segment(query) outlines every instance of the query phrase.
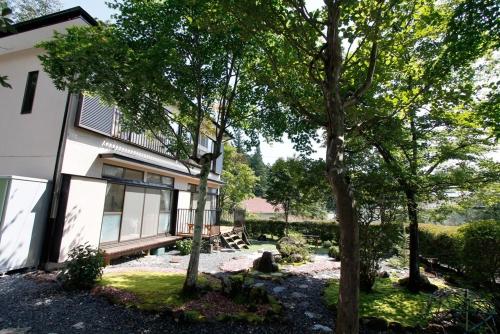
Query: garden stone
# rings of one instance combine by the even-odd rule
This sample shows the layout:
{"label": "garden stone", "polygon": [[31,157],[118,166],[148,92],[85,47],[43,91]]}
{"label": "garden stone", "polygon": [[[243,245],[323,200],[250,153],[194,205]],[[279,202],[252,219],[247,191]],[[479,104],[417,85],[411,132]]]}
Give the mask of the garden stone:
{"label": "garden stone", "polygon": [[292,298],[300,299],[303,298],[307,298],[308,296],[302,293],[297,292],[293,292],[291,295]]}
{"label": "garden stone", "polygon": [[383,272],[379,272],[378,275],[381,278],[389,278],[390,276],[388,272],[386,271],[381,271]]}
{"label": "garden stone", "polygon": [[319,324],[315,324],[312,328],[313,331],[317,331],[323,333],[333,333],[333,330],[329,327]]}
{"label": "garden stone", "polygon": [[307,311],[303,313],[309,318],[312,319],[316,318],[320,318],[321,316],[317,314],[312,312]]}
{"label": "garden stone", "polygon": [[272,253],[268,251],[264,252],[261,258],[257,258],[254,262],[253,264],[253,268],[261,272],[265,273],[269,273],[278,271],[278,266],[274,261],[274,259]]}
{"label": "garden stone", "polygon": [[257,282],[259,283],[256,283],[252,286],[257,287],[263,287],[265,284],[261,282]]}
{"label": "garden stone", "polygon": [[79,322],[71,326],[75,329],[80,330],[81,330],[85,329],[85,325],[84,322]]}
{"label": "garden stone", "polygon": [[308,289],[309,287],[309,286],[305,284],[301,284],[300,286],[299,284],[299,288],[304,289]]}
{"label": "garden stone", "polygon": [[286,290],[286,288],[285,287],[277,286],[279,287],[274,287],[273,290],[274,293],[278,293],[277,294],[282,292]]}
{"label": "garden stone", "polygon": [[0,334],[23,334],[28,333],[31,329],[31,327],[28,327],[24,328],[7,328],[0,330]]}
{"label": "garden stone", "polygon": [[303,261],[304,260],[302,256],[303,255],[297,254],[293,254],[290,256],[290,260],[295,263],[298,263]]}
{"label": "garden stone", "polygon": [[365,317],[360,319],[361,324],[371,330],[378,331],[386,331],[388,328],[388,323],[385,319],[374,317]]}

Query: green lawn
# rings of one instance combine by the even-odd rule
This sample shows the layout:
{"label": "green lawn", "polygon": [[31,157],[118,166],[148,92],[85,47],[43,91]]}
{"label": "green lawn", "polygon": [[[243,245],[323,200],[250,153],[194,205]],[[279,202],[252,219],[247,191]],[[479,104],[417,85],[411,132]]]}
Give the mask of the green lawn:
{"label": "green lawn", "polygon": [[251,244],[248,250],[245,250],[251,252],[256,252],[259,250],[270,251],[272,252],[277,250],[276,247],[276,242],[270,240],[266,241],[250,240]]}
{"label": "green lawn", "polygon": [[[180,306],[186,302],[187,298],[182,295],[182,289],[185,278],[184,274],[165,273],[157,272],[131,272],[127,273],[112,273],[103,275],[99,285],[104,286],[109,286],[133,293],[138,298],[138,302],[132,302],[137,308],[148,310],[157,310],[167,308],[172,308]],[[205,277],[200,277],[200,283],[206,282]]]}
{"label": "green lawn", "polygon": [[[398,322],[405,326],[409,326],[413,327],[419,324],[424,325],[427,321],[426,317],[427,313],[428,305],[431,295],[426,293],[412,294],[405,289],[398,286],[396,279],[387,278],[377,280],[371,293],[360,292],[360,317],[366,317],[370,316],[373,317],[382,318],[390,322]],[[325,295],[326,303],[330,306],[336,305],[338,298],[338,281],[336,280],[330,282],[325,291]]]}

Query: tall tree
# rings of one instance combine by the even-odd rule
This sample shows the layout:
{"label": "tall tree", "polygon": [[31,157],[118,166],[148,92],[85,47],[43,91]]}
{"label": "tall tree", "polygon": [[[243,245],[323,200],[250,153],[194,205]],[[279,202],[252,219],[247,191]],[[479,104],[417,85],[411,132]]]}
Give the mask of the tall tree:
{"label": "tall tree", "polygon": [[327,187],[325,179],[321,172],[324,167],[323,161],[316,161],[305,159],[290,158],[286,160],[280,158],[271,166],[268,176],[268,187],[264,196],[270,203],[276,206],[281,206],[284,210],[286,226],[286,233],[288,236],[288,220],[290,214],[302,215],[319,216],[326,206],[328,195],[324,191]]}
{"label": "tall tree", "polygon": [[12,0],[8,2],[13,11],[13,20],[17,22],[25,21],[33,19],[42,16],[54,13],[62,9],[62,4],[60,0]]}
{"label": "tall tree", "polygon": [[[418,291],[426,282],[421,279],[419,271],[418,236],[418,203],[431,195],[469,181],[449,178],[444,171],[451,172],[450,161],[456,164],[458,168],[477,163],[483,153],[495,145],[495,137],[491,129],[484,129],[480,109],[483,104],[478,102],[475,92],[481,89],[475,83],[476,74],[472,63],[490,51],[499,42],[482,35],[491,28],[488,22],[494,20],[490,5],[466,1],[457,5],[453,3],[429,4],[424,11],[418,11],[414,14],[416,35],[407,35],[398,42],[406,47],[401,48],[397,58],[382,65],[381,73],[390,73],[392,81],[387,80],[379,83],[362,108],[366,114],[373,115],[370,121],[355,128],[377,149],[406,198],[408,218],[410,222],[410,262],[408,286],[411,291]],[[461,40],[456,38],[457,30],[470,35],[463,38],[470,40],[470,45],[464,45]],[[476,22],[468,30],[463,27],[473,17],[484,22],[482,27]],[[462,48],[457,56],[457,44]],[[481,177],[473,177],[478,183]]]}
{"label": "tall tree", "polygon": [[283,1],[244,2],[230,1],[234,11],[241,13],[245,24],[261,38],[258,45],[260,51],[254,58],[255,81],[260,90],[266,92],[265,99],[261,104],[261,127],[265,136],[278,138],[286,131],[299,148],[309,150],[309,138],[316,138],[318,128],[326,132],[326,175],[336,201],[337,217],[340,223],[341,261],[341,275],[336,327],[336,333],[358,333],[358,316],[359,284],[359,230],[356,205],[348,171],[345,165],[346,138],[349,134],[350,123],[354,118],[359,121],[357,109],[364,95],[370,90],[374,78],[377,61],[389,57],[397,45],[392,42],[400,35],[411,32],[412,16],[416,6],[423,6],[419,1],[356,1],[326,0],[320,10],[310,11],[303,0],[287,0]]}
{"label": "tall tree", "polygon": [[250,166],[253,170],[256,176],[259,178],[255,186],[254,192],[255,196],[260,197],[264,196],[267,188],[268,169],[268,166],[264,163],[260,147],[260,143],[256,146],[255,151],[249,158],[249,162]]}
{"label": "tall tree", "polygon": [[258,179],[248,164],[246,156],[243,154],[238,152],[236,148],[227,144],[224,147],[224,169],[222,173],[222,178],[224,182],[224,187],[222,187],[219,199],[220,207],[227,212],[232,213],[237,206],[244,200],[254,196],[253,191],[256,183]]}
{"label": "tall tree", "polygon": [[[251,44],[250,35],[241,33],[234,24],[234,17],[223,10],[218,1],[201,0],[188,2],[179,0],[149,1],[124,0],[112,2],[111,7],[119,12],[114,23],[99,25],[95,27],[71,27],[65,34],[56,33],[53,40],[40,44],[47,52],[40,57],[45,68],[59,89],[69,88],[73,93],[82,91],[97,95],[109,103],[117,105],[124,116],[124,127],[137,132],[147,132],[159,140],[169,152],[185,163],[200,180],[198,204],[196,209],[192,251],[184,288],[187,293],[196,289],[207,185],[211,164],[219,155],[229,127],[239,128],[249,116],[253,92],[243,79],[246,74],[244,64]],[[203,153],[198,150],[199,139],[202,133],[214,139],[212,152]],[[181,131],[177,131],[177,124],[181,124]],[[189,164],[197,166],[192,169]]]}

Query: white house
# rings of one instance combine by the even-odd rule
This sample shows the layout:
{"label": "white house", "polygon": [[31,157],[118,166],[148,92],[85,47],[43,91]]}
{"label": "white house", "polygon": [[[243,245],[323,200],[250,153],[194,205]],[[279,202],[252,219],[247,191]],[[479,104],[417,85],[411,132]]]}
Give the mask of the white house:
{"label": "white house", "polygon": [[[39,200],[38,207],[46,206],[48,213],[29,207],[25,196],[16,198],[12,189],[2,204],[2,182],[0,182],[0,250],[5,228],[26,222],[16,222],[16,214],[8,222],[4,219],[10,206],[20,202],[27,204],[19,211],[43,215],[43,249],[40,259],[41,263],[59,263],[65,261],[71,248],[85,242],[102,249],[110,256],[117,256],[139,250],[160,247],[192,233],[198,178],[196,165],[189,169],[174,157],[168,155],[160,142],[143,135],[121,130],[119,111],[103,104],[95,97],[70,94],[56,89],[37,57],[43,50],[33,47],[41,41],[50,39],[55,31],[64,32],[67,27],[78,25],[95,25],[96,21],[79,6],[64,11],[16,24],[14,32],[0,34],[0,75],[7,75],[12,89],[0,88],[0,175],[48,180],[48,191]],[[206,236],[218,234],[217,195],[221,185],[222,155],[213,165],[209,180],[209,195],[206,210],[204,232]],[[202,149],[211,150],[213,146],[210,139],[204,138],[200,142]],[[2,262],[0,253],[0,273],[2,270]],[[42,233],[39,229],[33,229],[37,234]],[[3,265],[9,270],[16,267]]]}

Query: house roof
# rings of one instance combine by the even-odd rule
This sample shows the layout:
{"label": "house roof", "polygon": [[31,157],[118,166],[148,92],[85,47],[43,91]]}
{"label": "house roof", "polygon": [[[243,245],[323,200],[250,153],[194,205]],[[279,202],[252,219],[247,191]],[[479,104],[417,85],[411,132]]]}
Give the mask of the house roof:
{"label": "house roof", "polygon": [[75,7],[29,20],[17,23],[12,26],[12,31],[6,32],[0,32],[0,38],[36,29],[56,24],[75,19],[76,18],[81,18],[85,21],[91,25],[98,25],[97,21],[87,12],[80,6]]}
{"label": "house roof", "polygon": [[256,198],[249,199],[242,202],[242,206],[246,209],[247,212],[252,213],[274,213],[283,212],[283,210],[280,205],[276,206],[275,206],[268,202],[263,198],[258,197],[254,197]]}

